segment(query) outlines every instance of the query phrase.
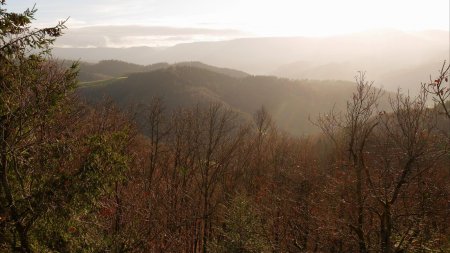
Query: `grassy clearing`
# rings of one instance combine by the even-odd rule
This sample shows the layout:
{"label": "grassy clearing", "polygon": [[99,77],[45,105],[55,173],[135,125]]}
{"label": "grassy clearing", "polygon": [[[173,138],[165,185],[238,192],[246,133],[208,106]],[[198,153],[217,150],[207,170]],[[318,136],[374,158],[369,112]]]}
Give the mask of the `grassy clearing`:
{"label": "grassy clearing", "polygon": [[101,80],[85,82],[80,82],[78,83],[78,87],[82,87],[99,86],[104,86],[109,84],[113,82],[121,79],[125,79],[129,77],[124,76],[122,77],[113,78],[109,79]]}

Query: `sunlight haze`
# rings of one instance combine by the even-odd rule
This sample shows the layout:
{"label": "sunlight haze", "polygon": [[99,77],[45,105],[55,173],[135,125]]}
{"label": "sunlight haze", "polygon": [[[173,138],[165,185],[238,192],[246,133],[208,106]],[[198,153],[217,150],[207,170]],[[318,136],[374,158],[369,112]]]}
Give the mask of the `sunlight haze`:
{"label": "sunlight haze", "polygon": [[[10,10],[22,11],[35,3],[38,11],[36,23],[43,25],[53,24],[58,20],[64,19],[70,16],[68,24],[69,33],[83,27],[102,26],[136,26],[208,29],[204,32],[190,33],[171,33],[157,32],[126,35],[127,39],[118,44],[111,41],[110,46],[133,46],[127,44],[131,39],[138,45],[161,46],[187,42],[230,39],[240,37],[271,36],[326,36],[378,29],[396,29],[404,31],[437,30],[449,30],[449,0],[416,1],[398,0],[394,1],[386,0],[371,1],[365,0],[345,0],[341,1],[327,0],[306,1],[302,0],[281,0],[277,1],[267,0],[230,0],[226,1],[208,0],[194,0],[190,1],[174,0],[149,0],[109,1],[103,0],[89,1],[85,0],[75,1],[26,0],[10,2],[7,6]],[[220,32],[211,34],[209,30],[216,30]],[[78,33],[77,36],[88,35]],[[116,27],[120,31],[122,27]]]}

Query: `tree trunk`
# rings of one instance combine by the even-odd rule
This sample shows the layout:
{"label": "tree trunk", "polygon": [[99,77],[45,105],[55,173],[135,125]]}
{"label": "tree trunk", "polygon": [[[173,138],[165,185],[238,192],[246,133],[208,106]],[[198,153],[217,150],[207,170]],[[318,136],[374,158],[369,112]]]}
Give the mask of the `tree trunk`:
{"label": "tree trunk", "polygon": [[386,253],[392,253],[391,241],[392,227],[392,222],[389,203],[385,204],[383,213],[381,219],[381,228],[380,233],[381,245],[381,252]]}
{"label": "tree trunk", "polygon": [[[19,237],[20,242],[20,246],[19,248],[20,252],[30,253],[31,251],[28,239],[27,230],[23,224],[22,224],[18,210],[16,208],[7,176],[7,168],[8,164],[7,159],[5,152],[6,148],[5,145],[2,145],[2,149],[3,151],[1,155],[0,180],[1,186],[7,202],[7,207],[10,211],[10,216],[15,225],[16,231]],[[3,139],[3,143],[5,142]]]}
{"label": "tree trunk", "polygon": [[357,224],[357,231],[359,250],[360,253],[366,253],[367,251],[366,245],[365,242],[363,226],[364,222],[364,205],[363,201],[362,184],[362,172],[363,168],[359,162],[357,162],[356,174],[357,174],[356,190],[357,198],[358,209],[357,213],[358,217]]}

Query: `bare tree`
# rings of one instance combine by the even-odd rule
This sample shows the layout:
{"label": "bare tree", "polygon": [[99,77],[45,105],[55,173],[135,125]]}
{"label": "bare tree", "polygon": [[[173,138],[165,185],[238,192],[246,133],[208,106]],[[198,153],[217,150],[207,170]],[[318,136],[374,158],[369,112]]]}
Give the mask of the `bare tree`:
{"label": "bare tree", "polygon": [[[400,202],[406,203],[407,193],[420,186],[414,186],[414,179],[421,180],[425,177],[432,177],[431,171],[445,153],[438,149],[435,141],[438,134],[435,130],[436,118],[434,112],[426,107],[427,93],[423,92],[416,98],[402,95],[398,92],[395,98],[390,99],[392,114],[386,114],[381,117],[380,126],[376,131],[372,143],[376,143],[371,148],[370,164],[365,167],[368,183],[370,187],[371,195],[375,200],[374,206],[371,210],[380,218],[380,250],[385,253],[396,252],[409,248],[408,244],[418,231],[413,229],[418,223],[411,223],[410,229],[402,230],[400,226],[401,215],[405,220],[414,216],[412,210],[415,203],[409,203],[409,210],[402,209]],[[399,234],[395,237],[401,239],[393,242],[393,231]],[[381,209],[376,208],[377,205],[381,205]]]}
{"label": "bare tree", "polygon": [[[356,213],[356,217],[350,217],[348,225],[357,237],[358,246],[361,253],[369,251],[366,242],[366,231],[364,230],[365,218],[364,190],[365,186],[364,169],[366,165],[365,154],[367,147],[367,141],[374,129],[379,123],[377,119],[376,108],[381,95],[381,91],[373,87],[373,82],[365,81],[365,72],[359,72],[359,75],[355,77],[356,83],[356,92],[354,93],[351,101],[347,102],[347,107],[344,116],[337,115],[333,110],[328,115],[320,116],[316,124],[322,129],[326,135],[330,137],[338,148],[345,148],[349,165],[352,169],[356,178],[354,182]],[[343,137],[339,138],[340,134]]]}
{"label": "bare tree", "polygon": [[433,80],[433,79],[430,75],[430,82],[427,84],[422,84],[422,89],[433,96],[433,100],[442,108],[446,116],[450,121],[450,106],[448,103],[448,99],[450,96],[450,86],[448,86],[450,65],[449,65],[444,62],[440,70],[437,78]]}

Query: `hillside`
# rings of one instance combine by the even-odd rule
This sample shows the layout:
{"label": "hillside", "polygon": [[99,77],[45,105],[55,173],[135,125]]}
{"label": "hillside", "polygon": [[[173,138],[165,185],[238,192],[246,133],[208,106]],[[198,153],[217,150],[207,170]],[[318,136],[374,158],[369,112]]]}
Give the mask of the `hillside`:
{"label": "hillside", "polygon": [[78,79],[81,82],[88,82],[104,80],[120,77],[131,73],[142,72],[147,72],[167,68],[171,66],[183,66],[194,67],[204,69],[229,76],[238,78],[248,76],[248,74],[244,72],[232,69],[215,67],[199,62],[183,62],[172,64],[172,65],[164,62],[147,65],[146,66],[115,60],[103,60],[97,63],[80,62],[80,69]]}
{"label": "hillside", "polygon": [[80,95],[91,101],[108,96],[122,106],[129,106],[149,103],[153,97],[161,97],[169,108],[174,108],[180,106],[192,105],[197,103],[204,104],[211,101],[220,102],[242,113],[243,117],[249,117],[263,105],[267,108],[281,128],[296,135],[310,133],[316,131],[315,127],[307,120],[310,115],[313,119],[320,113],[326,112],[335,105],[338,110],[344,106],[346,100],[350,97],[354,87],[353,82],[335,81],[291,80],[269,76],[248,76],[239,78],[196,67],[183,65],[176,65],[166,68],[162,68],[154,71],[129,74],[126,78],[113,79],[108,81],[93,83],[84,86],[79,89]]}
{"label": "hillside", "polygon": [[282,66],[273,72],[274,75],[287,78],[296,79],[312,79],[321,80],[332,79],[353,81],[356,71],[363,70],[367,73],[371,80],[375,80],[377,86],[390,91],[395,91],[399,88],[405,91],[409,91],[413,94],[417,94],[420,87],[420,83],[429,81],[429,76],[437,74],[442,66],[443,62],[437,59],[436,61],[426,62],[415,65],[404,65],[406,66],[383,71],[382,62],[366,64],[364,68],[350,62],[336,62],[320,65],[316,65],[309,62],[300,61]]}
{"label": "hillside", "polygon": [[438,69],[444,60],[448,60],[449,52],[449,33],[444,31],[404,32],[395,30],[375,30],[373,31],[326,37],[287,37],[245,38],[226,41],[186,43],[168,47],[154,48],[146,47],[124,48],[56,48],[53,52],[58,57],[66,59],[80,59],[84,61],[95,62],[105,59],[115,59],[145,65],[166,62],[171,64],[179,62],[192,61],[198,61],[210,65],[238,69],[253,74],[272,75],[296,79],[319,79],[353,80],[354,73],[360,70],[367,71],[369,77],[390,90],[396,90],[399,86],[405,90],[410,88],[411,80],[399,78],[389,79],[378,82],[382,78],[389,76],[401,75],[406,70],[421,73],[428,73],[430,64],[438,63],[432,70]]}

